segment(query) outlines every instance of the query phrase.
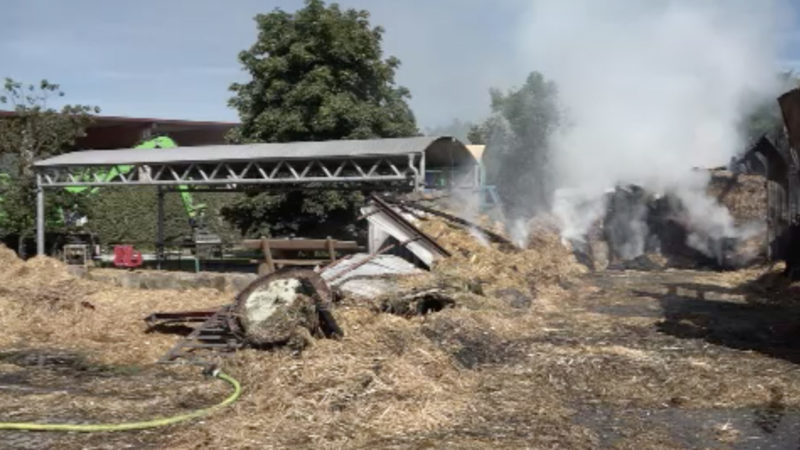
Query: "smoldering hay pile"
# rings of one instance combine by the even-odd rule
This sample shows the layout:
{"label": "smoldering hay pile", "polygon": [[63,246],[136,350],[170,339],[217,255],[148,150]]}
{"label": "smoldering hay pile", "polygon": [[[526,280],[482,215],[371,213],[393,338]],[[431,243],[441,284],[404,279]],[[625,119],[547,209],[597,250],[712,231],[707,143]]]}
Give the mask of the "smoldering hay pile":
{"label": "smoldering hay pile", "polygon": [[430,217],[419,221],[420,228],[435,239],[452,253],[451,257],[440,261],[435,265],[430,275],[443,285],[464,286],[469,291],[485,294],[515,290],[534,296],[545,291],[557,291],[585,270],[577,261],[567,246],[563,245],[555,221],[550,218],[540,217],[529,222],[529,237],[524,248],[513,248],[509,246],[490,242],[480,236],[480,230],[466,229],[437,218]]}
{"label": "smoldering hay pile", "polygon": [[766,259],[767,241],[767,205],[766,180],[760,175],[735,174],[725,170],[709,170],[709,180],[705,191],[695,195],[708,203],[707,215],[718,214],[721,218],[706,222],[717,224],[713,227],[704,226],[696,220],[697,212],[690,211],[680,197],[674,194],[658,195],[634,185],[617,188],[607,193],[604,202],[605,210],[601,217],[593,222],[586,234],[570,241],[582,263],[594,270],[613,269],[631,269],[648,270],[669,267],[688,268],[738,269],[763,263]]}
{"label": "smoldering hay pile", "polygon": [[[714,192],[718,176],[699,169],[723,166],[747,147],[742,123],[759,105],[771,103],[785,89],[777,76],[785,4],[781,2],[693,2],[689,1],[647,2],[616,0],[601,3],[585,0],[566,2],[543,0],[532,4],[523,34],[522,52],[526,62],[556,86],[557,98],[547,100],[557,105],[559,120],[527,143],[525,129],[505,140],[513,144],[521,140],[527,144],[507,156],[489,138],[485,155],[503,154],[512,170],[534,156],[542,160],[552,185],[539,188],[547,192],[534,192],[522,185],[515,192],[499,188],[518,179],[513,170],[499,174],[493,179],[508,205],[543,196],[553,201],[543,206],[562,220],[562,235],[599,266],[621,266],[634,259],[640,265],[731,268],[748,265],[759,259],[755,247],[764,225],[743,220],[729,198],[718,199],[724,189]],[[759,208],[758,194],[741,197],[748,208]],[[750,192],[751,182],[741,177],[733,191]],[[534,110],[542,104],[532,94],[529,107]],[[607,243],[607,257],[596,256],[603,253],[601,241]]]}

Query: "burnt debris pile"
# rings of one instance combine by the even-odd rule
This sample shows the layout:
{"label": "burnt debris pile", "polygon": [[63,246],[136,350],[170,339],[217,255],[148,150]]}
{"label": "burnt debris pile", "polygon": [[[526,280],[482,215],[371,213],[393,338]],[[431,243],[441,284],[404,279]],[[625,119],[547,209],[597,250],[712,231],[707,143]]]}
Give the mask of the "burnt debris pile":
{"label": "burnt debris pile", "polygon": [[731,217],[731,227],[706,227],[697,223],[678,196],[674,194],[656,195],[637,186],[618,187],[606,195],[606,208],[604,216],[595,222],[582,241],[572,242],[577,258],[592,270],[656,270],[666,268],[733,270],[765,262],[768,256],[767,207],[766,179],[758,175],[738,174],[725,170],[711,170],[707,192],[708,196],[727,209]]}

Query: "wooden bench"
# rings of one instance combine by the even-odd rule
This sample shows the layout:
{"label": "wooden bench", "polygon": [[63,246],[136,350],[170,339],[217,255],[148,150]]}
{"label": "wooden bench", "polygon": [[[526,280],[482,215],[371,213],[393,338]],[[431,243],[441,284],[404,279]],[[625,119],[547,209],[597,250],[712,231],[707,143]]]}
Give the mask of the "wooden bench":
{"label": "wooden bench", "polygon": [[[272,239],[262,238],[241,241],[244,248],[260,250],[264,256],[264,260],[259,262],[258,274],[263,275],[273,272],[278,268],[286,266],[315,266],[328,264],[337,261],[337,251],[356,251],[360,248],[355,241],[341,241],[329,238],[325,239]],[[327,259],[287,258],[283,255],[288,252],[296,253],[301,251],[312,252],[326,252]],[[276,258],[272,251],[277,251],[282,257]]]}

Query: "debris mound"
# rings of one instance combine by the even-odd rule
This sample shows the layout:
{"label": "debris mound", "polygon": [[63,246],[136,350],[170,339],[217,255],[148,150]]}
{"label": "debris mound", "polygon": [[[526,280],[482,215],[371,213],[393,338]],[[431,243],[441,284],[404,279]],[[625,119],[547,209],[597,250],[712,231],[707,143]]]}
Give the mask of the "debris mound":
{"label": "debris mound", "polygon": [[4,277],[13,272],[17,270],[24,264],[22,260],[18,258],[17,254],[13,251],[4,245],[0,243],[0,267],[2,267],[2,270],[0,270],[0,277]]}
{"label": "debris mound", "polygon": [[491,292],[503,289],[513,288],[533,297],[540,289],[556,288],[586,270],[577,261],[570,250],[562,243],[557,229],[549,219],[539,218],[532,221],[529,225],[530,232],[526,248],[509,250],[500,245],[476,238],[469,230],[451,224],[439,218],[429,218],[421,221],[420,227],[451,252],[452,257],[437,262],[433,269],[433,273],[444,285],[453,285],[474,293]]}
{"label": "debris mound", "polygon": [[86,296],[93,292],[92,283],[73,277],[69,272],[66,265],[55,259],[44,256],[37,256],[25,261],[18,258],[15,252],[0,244],[0,262],[3,268],[0,272],[0,281],[2,285],[0,296],[6,296],[24,300],[34,304],[45,304],[52,307],[63,307],[80,301]]}

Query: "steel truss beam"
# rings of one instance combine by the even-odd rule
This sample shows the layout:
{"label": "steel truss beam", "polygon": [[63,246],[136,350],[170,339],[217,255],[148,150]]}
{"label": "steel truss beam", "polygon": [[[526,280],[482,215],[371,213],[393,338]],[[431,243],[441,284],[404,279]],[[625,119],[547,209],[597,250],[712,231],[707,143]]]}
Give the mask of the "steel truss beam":
{"label": "steel truss beam", "polygon": [[366,157],[342,159],[325,159],[254,161],[222,161],[210,163],[173,163],[148,165],[140,164],[132,166],[131,170],[110,179],[107,175],[114,165],[94,166],[66,166],[46,167],[38,170],[41,177],[41,186],[45,188],[75,186],[139,186],[144,185],[167,186],[211,186],[226,189],[235,189],[245,185],[292,185],[302,190],[303,185],[336,184],[398,185],[403,184],[412,189],[420,187],[423,181],[420,158],[413,154],[409,154],[404,157]]}

